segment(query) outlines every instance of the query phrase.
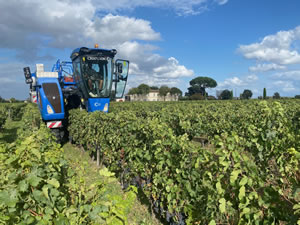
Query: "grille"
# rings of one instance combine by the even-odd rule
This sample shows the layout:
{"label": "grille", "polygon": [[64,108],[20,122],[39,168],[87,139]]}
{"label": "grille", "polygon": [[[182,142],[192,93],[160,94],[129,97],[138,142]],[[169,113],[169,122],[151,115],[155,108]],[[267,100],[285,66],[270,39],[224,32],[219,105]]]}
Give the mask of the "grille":
{"label": "grille", "polygon": [[42,84],[43,89],[46,96],[48,100],[52,106],[56,114],[57,113],[61,113],[61,102],[60,100],[61,98],[58,87],[56,83],[46,83]]}

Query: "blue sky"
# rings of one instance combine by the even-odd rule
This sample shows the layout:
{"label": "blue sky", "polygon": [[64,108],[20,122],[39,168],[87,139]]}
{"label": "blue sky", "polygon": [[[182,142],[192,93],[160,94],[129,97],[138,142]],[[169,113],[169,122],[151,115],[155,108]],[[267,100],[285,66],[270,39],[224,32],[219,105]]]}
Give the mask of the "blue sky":
{"label": "blue sky", "polygon": [[186,92],[190,80],[198,76],[210,76],[218,82],[217,88],[209,90],[210,94],[215,95],[217,90],[231,89],[238,95],[245,89],[253,90],[254,97],[262,95],[262,91],[265,86],[270,97],[277,91],[283,96],[293,96],[300,93],[300,0],[117,0],[113,1],[97,0],[51,0],[47,1],[33,0],[0,0],[0,96],[6,98],[14,97],[20,99],[26,99],[28,95],[28,87],[25,83],[22,68],[29,65],[34,72],[36,63],[44,63],[46,69],[50,70],[56,59],[69,60],[70,53],[75,48],[83,46],[93,47],[94,43],[99,43],[100,47],[117,49],[119,58],[125,58],[130,60],[130,74],[128,88],[135,87],[141,83],[158,86],[162,85],[175,86]]}

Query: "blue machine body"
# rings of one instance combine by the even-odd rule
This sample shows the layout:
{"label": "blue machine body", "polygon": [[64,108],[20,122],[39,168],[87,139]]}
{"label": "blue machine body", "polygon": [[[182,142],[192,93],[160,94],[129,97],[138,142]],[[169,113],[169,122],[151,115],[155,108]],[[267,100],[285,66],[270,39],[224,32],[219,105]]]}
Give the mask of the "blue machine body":
{"label": "blue machine body", "polygon": [[[37,102],[42,118],[46,122],[56,122],[66,119],[67,111],[73,108],[81,107],[85,108],[88,112],[101,111],[108,113],[110,102],[110,98],[112,94],[112,88],[114,83],[115,92],[114,97],[118,98],[123,96],[124,90],[126,85],[129,66],[129,61],[125,60],[119,60],[115,61],[114,58],[117,52],[115,49],[108,49],[88,48],[82,47],[74,50],[70,57],[72,62],[58,60],[52,67],[52,72],[43,72],[43,65],[37,65],[37,71],[31,74],[29,67],[24,68],[25,79],[32,78],[30,84],[31,91],[37,94]],[[89,70],[94,69],[94,72]],[[75,68],[74,72],[73,64]]]}
{"label": "blue machine body", "polygon": [[[56,120],[60,120],[64,119],[65,115],[63,94],[59,83],[57,78],[38,78],[37,83],[37,90],[38,104],[41,114],[43,120],[46,121]],[[52,85],[52,87],[57,87],[57,91],[55,91],[51,93],[50,94],[48,90],[45,90],[46,86],[44,85]]]}
{"label": "blue machine body", "polygon": [[89,98],[87,102],[86,103],[88,106],[88,112],[101,111],[107,113],[109,108],[110,100],[109,98]]}

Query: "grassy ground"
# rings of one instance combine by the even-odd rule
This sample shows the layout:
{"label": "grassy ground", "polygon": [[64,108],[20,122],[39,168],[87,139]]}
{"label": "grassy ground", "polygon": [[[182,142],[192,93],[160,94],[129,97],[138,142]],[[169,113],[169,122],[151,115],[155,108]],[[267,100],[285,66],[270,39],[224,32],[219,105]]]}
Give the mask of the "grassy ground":
{"label": "grassy ground", "polygon": [[[65,143],[63,147],[65,154],[65,156],[71,164],[72,168],[84,166],[86,168],[84,172],[85,174],[87,184],[91,184],[95,182],[100,179],[105,179],[99,175],[99,169],[96,165],[95,161],[92,160],[88,153],[74,146],[69,143]],[[162,224],[151,212],[149,209],[149,204],[145,203],[141,203],[144,201],[142,197],[139,194],[139,199],[136,200],[133,206],[130,210],[128,217],[128,224],[133,225],[138,225],[136,224],[145,225],[155,225]],[[110,182],[108,188],[113,195],[118,195],[126,197],[126,194],[122,190],[120,183],[115,179]]]}

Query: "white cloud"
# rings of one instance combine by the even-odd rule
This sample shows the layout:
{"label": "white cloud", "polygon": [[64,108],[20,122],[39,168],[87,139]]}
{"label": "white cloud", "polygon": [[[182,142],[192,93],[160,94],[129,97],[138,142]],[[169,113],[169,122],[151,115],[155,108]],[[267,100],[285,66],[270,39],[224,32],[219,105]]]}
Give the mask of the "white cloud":
{"label": "white cloud", "polygon": [[[285,31],[280,31],[275,34],[266,36],[259,42],[246,45],[240,45],[238,50],[246,59],[253,59],[257,61],[255,66],[248,67],[250,72],[260,72],[264,77],[265,83],[257,82],[253,82],[252,88],[261,87],[259,88],[267,87],[268,91],[273,92],[279,91],[285,93],[290,96],[297,93],[299,91],[300,81],[300,73],[299,69],[300,59],[299,46],[298,46],[300,39],[300,26],[293,29]],[[270,71],[275,71],[275,73],[270,74]]]}
{"label": "white cloud", "polygon": [[289,80],[300,81],[300,70],[292,70],[294,71],[289,71],[280,73],[276,73],[276,74],[272,76],[275,78],[285,79]]}
{"label": "white cloud", "polygon": [[98,41],[103,45],[107,46],[111,46],[126,42],[127,41],[136,40],[149,41],[160,40],[160,34],[154,31],[151,26],[151,23],[148,21],[140,19],[126,17],[124,16],[113,16],[111,13],[102,18],[96,18],[94,22],[88,29],[86,36],[93,39],[94,41]]}
{"label": "white cloud", "polygon": [[[160,79],[162,80],[165,79],[177,79],[181,77],[186,77],[193,76],[194,74],[193,70],[187,69],[184,65],[180,65],[177,59],[171,57],[167,59],[157,54],[152,53],[152,50],[156,49],[156,47],[151,45],[142,45],[135,41],[136,42],[125,42],[118,46],[120,50],[120,56],[123,58],[128,58],[131,60],[130,69],[130,74],[134,75],[138,75],[145,78],[145,83],[149,83],[155,76],[156,80]],[[150,75],[151,77],[148,81],[146,77]]]}
{"label": "white cloud", "polygon": [[[117,57],[130,60],[130,75],[143,82],[150,83],[156,82],[156,85],[165,84],[172,85],[179,84],[180,78],[194,75],[193,71],[180,64],[174,57],[165,58],[154,52],[158,47],[148,42],[161,41],[161,35],[152,28],[150,22],[146,20],[124,16],[108,14],[100,16],[102,12],[116,12],[130,7],[134,8],[140,6],[153,7],[172,8],[178,13],[186,14],[191,13],[197,13],[197,7],[201,7],[211,0],[187,0],[181,1],[177,0],[169,1],[164,0],[146,1],[135,1],[119,0],[111,2],[99,0],[84,0],[80,1],[62,0],[41,1],[35,0],[28,0],[26,3],[15,0],[10,1],[0,1],[1,14],[0,15],[0,49],[6,49],[16,51],[17,58],[28,63],[38,62],[47,63],[51,60],[52,64],[55,60],[53,56],[45,53],[59,50],[63,50],[71,52],[71,49],[83,46],[91,47],[95,43],[99,43],[100,47],[107,48],[115,48],[119,51]],[[21,73],[14,72],[10,79],[15,80]],[[12,81],[5,78],[6,82]],[[23,66],[18,68],[22,70]]]}
{"label": "white cloud", "polygon": [[131,10],[140,7],[150,7],[155,8],[172,9],[176,14],[180,16],[187,15],[196,15],[204,11],[209,3],[217,3],[218,5],[222,5],[226,4],[229,0],[117,0],[113,1],[99,0],[92,0],[93,4],[97,6],[98,10],[106,12],[115,12],[113,13],[119,12],[123,10]]}
{"label": "white cloud", "polygon": [[273,84],[281,89],[282,91],[287,92],[292,92],[297,90],[294,86],[293,82],[289,81],[285,81],[280,80],[273,82]]}
{"label": "white cloud", "polygon": [[225,81],[220,83],[218,86],[218,87],[223,88],[230,88],[238,86],[238,87],[246,85],[245,81],[244,81],[241,79],[237,77],[231,77],[233,78],[229,78],[225,79]]}
{"label": "white cloud", "polygon": [[194,74],[193,70],[190,70],[185,67],[185,66],[179,64],[178,59],[177,61],[174,57],[170,57],[167,62],[163,65],[159,67],[153,68],[154,76],[157,77],[172,78],[187,77],[191,76]]}
{"label": "white cloud", "polygon": [[249,71],[254,72],[265,72],[273,70],[279,70],[286,69],[286,66],[280,65],[273,63],[269,63],[271,64],[258,64],[255,66],[253,66],[249,67]]}
{"label": "white cloud", "polygon": [[294,41],[300,40],[300,25],[294,29],[287,31],[280,31],[274,35],[269,35],[263,38],[261,42],[248,45],[240,45],[238,50],[243,54],[245,58],[251,59],[255,59],[259,61],[265,61],[283,65],[294,64],[300,63],[300,57],[299,53],[296,49],[292,49],[292,45]]}
{"label": "white cloud", "polygon": [[37,57],[41,47],[72,48],[85,44],[92,44],[96,41],[105,45],[112,45],[126,41],[137,40],[151,41],[160,39],[160,34],[153,30],[149,21],[123,16],[114,16],[110,14],[104,16],[100,16],[111,12],[116,13],[121,10],[134,9],[138,7],[154,7],[168,9],[172,9],[181,15],[195,14],[199,13],[209,2],[213,2],[215,0],[117,0],[113,1],[99,0],[77,0],[73,1],[69,0],[51,0],[47,1],[33,0],[22,1],[16,0],[0,1],[0,7],[1,11],[0,16],[0,48],[14,49],[18,49],[21,57],[28,55]]}
{"label": "white cloud", "polygon": [[127,90],[128,90],[133,87],[136,87],[141,84],[144,83],[150,86],[157,86],[166,85],[170,87],[177,86],[181,81],[180,79],[176,79],[160,78],[154,77],[150,75],[141,76],[133,75],[129,77]]}
{"label": "white cloud", "polygon": [[258,93],[256,83],[259,79],[256,74],[251,74],[246,76],[240,77],[233,77],[225,79],[224,81],[219,83],[218,88],[225,89],[237,89],[240,91],[242,91],[244,89],[256,90],[252,92],[255,94]]}
{"label": "white cloud", "polygon": [[251,75],[246,76],[246,82],[249,83],[253,82],[258,80],[258,78],[255,74],[251,74]]}
{"label": "white cloud", "polygon": [[223,5],[227,3],[229,1],[227,0],[215,0],[215,3],[216,1],[219,5]]}

